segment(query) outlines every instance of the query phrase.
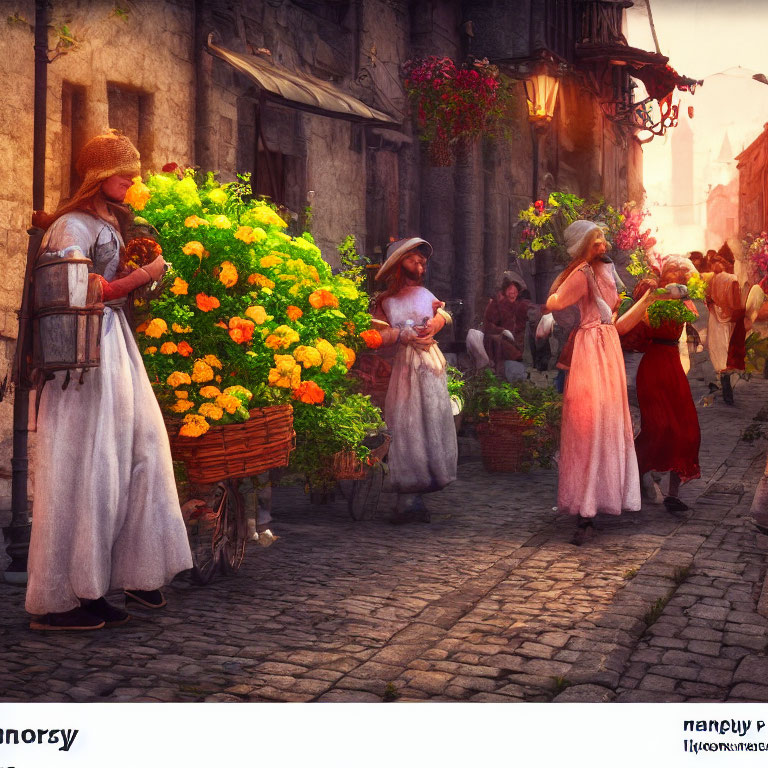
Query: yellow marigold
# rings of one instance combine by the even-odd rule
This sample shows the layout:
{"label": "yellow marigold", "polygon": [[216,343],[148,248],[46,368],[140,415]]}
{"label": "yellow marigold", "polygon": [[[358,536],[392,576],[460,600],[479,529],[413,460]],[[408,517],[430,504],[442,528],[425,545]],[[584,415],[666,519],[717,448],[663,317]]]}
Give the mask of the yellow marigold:
{"label": "yellow marigold", "polygon": [[160,353],[166,355],[173,354],[177,352],[177,345],[173,342],[168,341],[162,344],[160,348]]}
{"label": "yellow marigold", "polygon": [[175,390],[175,392],[174,393],[178,400],[185,400],[189,398],[189,394],[187,391],[183,390]]}
{"label": "yellow marigold", "polygon": [[294,358],[303,364],[305,368],[308,368],[321,365],[323,361],[321,353],[314,347],[302,345],[296,348],[293,353]]}
{"label": "yellow marigold", "polygon": [[182,252],[186,255],[197,255],[201,260],[206,252],[204,247],[202,243],[198,241],[188,241],[182,248]]}
{"label": "yellow marigold", "polygon": [[144,354],[150,355],[154,354],[158,351],[156,346],[150,346],[145,349]]}
{"label": "yellow marigold", "polygon": [[169,409],[176,413],[182,413],[194,407],[194,403],[187,399],[183,400],[179,400]]}
{"label": "yellow marigold", "polygon": [[286,310],[286,314],[290,321],[294,321],[302,317],[304,312],[298,307],[293,305],[289,305]]}
{"label": "yellow marigold", "polygon": [[203,358],[206,363],[213,368],[222,369],[222,363],[215,355],[209,354]]}
{"label": "yellow marigold", "polygon": [[215,403],[222,408],[229,414],[234,414],[237,409],[242,405],[239,399],[233,395],[221,394],[216,398]]}
{"label": "yellow marigold", "polygon": [[212,403],[204,403],[199,407],[198,411],[201,415],[214,421],[221,419],[224,413],[222,408]]}
{"label": "yellow marigold", "polygon": [[350,369],[354,363],[356,358],[355,352],[349,347],[341,343],[336,344],[336,349],[342,353],[344,357],[344,362],[347,368]]}
{"label": "yellow marigold", "polygon": [[238,280],[238,273],[235,265],[228,261],[224,261],[221,266],[221,270],[219,276],[219,280],[226,288],[230,288],[236,284]]}
{"label": "yellow marigold", "polygon": [[296,389],[301,383],[301,368],[292,355],[275,355],[275,368],[269,369],[268,383],[273,386],[292,389]]}
{"label": "yellow marigold", "polygon": [[268,254],[268,255],[261,258],[259,263],[262,268],[267,268],[280,265],[284,262],[280,257],[272,253]]}
{"label": "yellow marigold", "polygon": [[223,394],[228,395],[244,394],[249,402],[253,396],[251,391],[240,385],[234,385],[229,387],[224,390]]}
{"label": "yellow marigold", "polygon": [[212,380],[214,376],[212,368],[203,360],[199,359],[195,361],[193,368],[192,380],[198,383],[206,382]]}
{"label": "yellow marigold", "polygon": [[258,273],[254,273],[249,276],[247,280],[249,284],[258,286],[259,287],[265,287],[271,289],[275,287],[275,282],[265,276]]}
{"label": "yellow marigold", "polygon": [[253,216],[260,224],[269,225],[285,228],[287,224],[277,213],[267,206],[258,206],[254,209]]}
{"label": "yellow marigold", "polygon": [[299,334],[289,326],[281,325],[276,328],[265,340],[265,345],[274,350],[281,349],[286,349],[300,340]]}
{"label": "yellow marigold", "polygon": [[244,314],[257,325],[263,324],[267,318],[267,314],[265,308],[259,305],[247,307]]}
{"label": "yellow marigold", "polygon": [[188,283],[181,278],[180,277],[176,277],[173,284],[170,288],[170,292],[176,295],[186,295],[188,292]]}
{"label": "yellow marigold", "polygon": [[167,377],[166,382],[169,386],[176,388],[182,385],[187,385],[191,383],[191,379],[189,374],[183,372],[175,371]]}
{"label": "yellow marigold", "polygon": [[134,177],[132,186],[126,192],[123,202],[126,203],[136,210],[143,210],[151,195],[149,188],[141,182],[141,177]]}
{"label": "yellow marigold", "polygon": [[221,229],[230,228],[232,225],[230,221],[227,216],[223,215],[217,215],[212,218],[210,223],[215,227]]}
{"label": "yellow marigold", "polygon": [[326,340],[321,338],[316,341],[315,345],[322,357],[322,372],[327,373],[338,362],[337,357],[337,350]]}
{"label": "yellow marigold", "polygon": [[[285,233],[283,232],[275,232],[275,237],[276,237],[286,242],[290,242],[291,241],[291,237]],[[288,225],[283,225],[286,226]]]}
{"label": "yellow marigold", "polygon": [[167,323],[162,318],[154,318],[149,323],[144,332],[147,336],[154,338],[158,338],[168,331]]}
{"label": "yellow marigold", "polygon": [[185,218],[184,225],[189,228],[197,228],[201,226],[206,226],[210,223],[208,221],[196,215],[192,215]]}
{"label": "yellow marigold", "polygon": [[318,271],[316,267],[312,265],[308,265],[308,273],[314,282],[320,282],[320,277]]}
{"label": "yellow marigold", "polygon": [[176,323],[172,323],[172,330],[177,333],[183,334],[185,333],[189,333],[193,330],[191,326],[182,326]]}
{"label": "yellow marigold", "polygon": [[209,430],[210,426],[204,417],[196,414],[187,414],[184,418],[184,423],[180,430],[179,435],[187,437],[198,437],[205,433]]}
{"label": "yellow marigold", "polygon": [[219,396],[221,392],[217,387],[210,385],[200,388],[200,395],[205,398],[209,399],[213,399]]}
{"label": "yellow marigold", "polygon": [[208,192],[208,196],[209,200],[217,204],[222,205],[227,202],[227,194],[222,188],[218,187],[213,189]]}
{"label": "yellow marigold", "polygon": [[299,277],[295,275],[283,274],[277,275],[277,279],[286,282],[292,282],[294,283],[299,281]]}

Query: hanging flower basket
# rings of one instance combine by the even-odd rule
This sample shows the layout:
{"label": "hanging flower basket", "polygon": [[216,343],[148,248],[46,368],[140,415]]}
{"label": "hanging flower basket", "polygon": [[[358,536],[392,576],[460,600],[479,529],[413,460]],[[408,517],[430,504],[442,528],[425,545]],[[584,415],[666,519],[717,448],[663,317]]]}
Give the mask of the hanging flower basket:
{"label": "hanging flower basket", "polygon": [[528,458],[525,437],[524,433],[532,428],[532,421],[521,418],[515,410],[494,410],[489,412],[489,421],[478,424],[477,433],[480,444],[483,463],[486,470],[490,472],[516,472],[521,471],[523,464]]}
{"label": "hanging flower basket", "polygon": [[427,148],[429,162],[432,167],[449,167],[454,163],[455,157],[453,146],[447,139],[436,138],[428,143]]}
{"label": "hanging flower basket", "polygon": [[288,465],[289,456],[295,445],[295,433],[293,427],[293,410],[291,405],[286,404],[253,409],[249,412],[250,420],[240,423],[213,426],[200,437],[185,437],[178,434],[181,422],[167,421],[173,459],[184,462],[190,482],[201,484],[213,483],[232,478],[240,478],[259,474],[268,470]]}

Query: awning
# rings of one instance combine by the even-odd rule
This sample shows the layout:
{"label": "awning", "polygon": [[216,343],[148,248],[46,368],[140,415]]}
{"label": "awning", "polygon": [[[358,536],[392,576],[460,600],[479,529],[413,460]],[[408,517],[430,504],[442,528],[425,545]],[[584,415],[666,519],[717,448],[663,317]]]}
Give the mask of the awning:
{"label": "awning", "polygon": [[222,48],[214,44],[210,35],[207,44],[208,50],[254,81],[269,100],[326,116],[373,124],[399,125],[398,121],[386,114],[370,107],[361,101],[346,93],[334,85],[306,73],[295,72],[273,63],[263,57],[239,53]]}
{"label": "awning", "polygon": [[679,75],[668,63],[669,57],[617,43],[612,44],[578,44],[576,50],[576,57],[583,62],[606,62],[616,66],[625,66],[629,74],[643,82],[649,95],[654,99],[661,101],[671,94],[675,88],[682,90],[691,90],[703,82]]}

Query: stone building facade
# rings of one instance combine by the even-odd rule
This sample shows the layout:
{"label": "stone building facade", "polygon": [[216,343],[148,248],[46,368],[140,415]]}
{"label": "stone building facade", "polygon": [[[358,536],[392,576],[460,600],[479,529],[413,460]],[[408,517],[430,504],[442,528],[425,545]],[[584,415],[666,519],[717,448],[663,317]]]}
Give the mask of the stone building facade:
{"label": "stone building facade", "polygon": [[[377,260],[391,238],[419,233],[436,247],[429,274],[430,289],[457,308],[460,333],[478,322],[518,240],[518,211],[531,203],[534,149],[522,80],[516,84],[519,108],[510,120],[508,141],[484,138],[463,149],[452,167],[433,167],[417,137],[400,74],[403,62],[417,56],[488,57],[506,72],[519,75],[519,61],[540,53],[534,42],[552,50],[562,66],[559,99],[552,124],[539,140],[538,197],[555,190],[603,194],[611,205],[642,199],[642,152],[630,126],[615,119],[607,105],[628,101],[629,76],[603,55],[590,64],[578,59],[579,43],[621,45],[621,15],[626,3],[537,0],[412,0],[128,0],[120,4],[97,0],[52,0],[50,46],[53,50],[63,23],[78,43],[48,66],[46,209],[51,210],[77,186],[73,162],[85,139],[107,127],[119,128],[133,139],[141,151],[144,170],[156,170],[169,161],[219,172],[223,180],[251,172],[254,190],[291,210],[296,231],[309,227],[329,262],[337,261],[337,245],[349,234],[355,235],[360,251]],[[5,278],[0,285],[0,382],[8,369],[14,346],[32,194],[32,113],[29,107],[34,84],[33,0],[0,0],[5,50],[18,52],[0,59],[0,154],[7,182],[0,192],[0,258]],[[208,41],[219,48],[325,81],[390,119],[368,123],[267,97],[256,81],[213,53]],[[8,397],[0,405],[0,509],[8,507],[12,410]],[[546,262],[524,265],[530,290],[540,301],[559,267]],[[592,29],[583,12],[592,5],[610,25]],[[503,39],[527,40],[528,51],[499,47]]]}
{"label": "stone building facade", "polygon": [[762,133],[745,149],[737,156],[739,205],[738,210],[738,236],[743,238],[750,234],[754,236],[768,229],[768,162],[768,124],[766,124]]}

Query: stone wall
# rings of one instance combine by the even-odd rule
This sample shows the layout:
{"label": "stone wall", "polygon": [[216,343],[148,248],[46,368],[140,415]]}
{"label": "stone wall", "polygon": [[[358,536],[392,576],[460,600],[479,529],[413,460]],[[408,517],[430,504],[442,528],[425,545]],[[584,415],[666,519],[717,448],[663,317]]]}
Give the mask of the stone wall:
{"label": "stone wall", "polygon": [[[71,194],[71,156],[88,137],[110,127],[110,118],[124,122],[123,129],[141,146],[143,169],[158,168],[170,159],[183,164],[193,162],[194,77],[191,4],[183,1],[134,0],[125,18],[113,14],[115,3],[80,0],[61,0],[53,3],[50,18],[54,29],[65,22],[79,43],[73,51],[56,59],[48,67],[46,178],[45,210],[54,210],[61,197]],[[0,190],[0,266],[4,272],[0,287],[0,382],[9,370],[17,331],[16,311],[20,303],[27,242],[26,232],[32,209],[32,163],[34,68],[34,1],[0,0],[0,17],[5,54],[0,60],[0,162],[5,178],[13,181]],[[8,508],[12,426],[11,397],[0,403],[0,509]],[[51,31],[48,47],[55,48],[56,34]],[[140,109],[141,125],[135,120]]]}

